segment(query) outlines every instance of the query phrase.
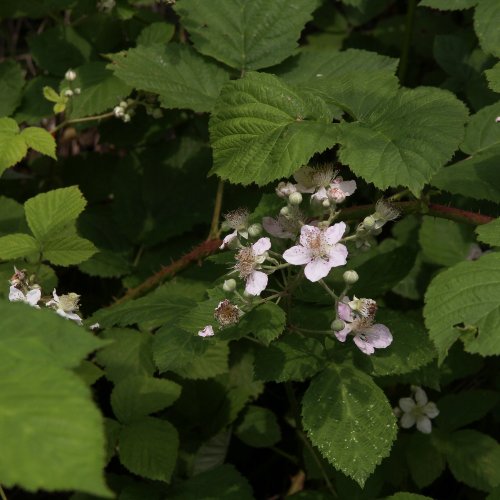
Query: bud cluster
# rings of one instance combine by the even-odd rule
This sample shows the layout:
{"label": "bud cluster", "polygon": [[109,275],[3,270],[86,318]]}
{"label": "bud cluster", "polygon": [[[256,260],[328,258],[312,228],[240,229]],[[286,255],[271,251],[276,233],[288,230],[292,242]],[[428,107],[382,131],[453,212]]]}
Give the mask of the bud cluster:
{"label": "bud cluster", "polygon": [[115,117],[120,118],[123,122],[127,123],[130,122],[133,111],[132,109],[128,109],[129,107],[130,102],[126,101],[121,101],[118,105],[113,108],[113,113]]}

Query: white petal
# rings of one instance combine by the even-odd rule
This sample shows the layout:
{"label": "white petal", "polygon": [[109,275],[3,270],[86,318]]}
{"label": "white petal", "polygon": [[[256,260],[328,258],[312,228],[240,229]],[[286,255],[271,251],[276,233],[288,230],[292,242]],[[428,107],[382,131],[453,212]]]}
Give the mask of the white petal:
{"label": "white petal", "polygon": [[400,420],[400,424],[402,428],[408,428],[412,427],[415,423],[416,421],[414,415],[410,413],[404,413]]}
{"label": "white petal", "polygon": [[316,258],[311,261],[306,265],[304,270],[306,278],[312,282],[316,282],[328,275],[332,267],[330,263],[320,258]]}
{"label": "white petal", "polygon": [[310,242],[321,236],[321,230],[317,227],[309,225],[305,225],[301,227],[300,244],[308,249],[310,246]]}
{"label": "white petal", "polygon": [[432,430],[432,425],[431,420],[426,416],[422,415],[417,418],[416,422],[416,426],[419,431],[425,434],[430,434]]}
{"label": "white petal", "polygon": [[14,302],[22,301],[23,303],[26,299],[26,298],[22,291],[21,291],[14,286],[10,286],[9,293],[9,301]]}
{"label": "white petal", "polygon": [[41,297],[41,290],[39,289],[34,289],[32,290],[31,290],[27,293],[26,298],[27,302],[32,306],[35,306],[39,301]]}
{"label": "white petal", "polygon": [[235,231],[229,234],[224,237],[223,242],[219,248],[221,249],[225,249],[226,248],[237,238],[238,234],[236,230]]}
{"label": "white petal", "polygon": [[405,398],[401,398],[399,401],[399,407],[405,412],[409,412],[414,409],[416,405],[415,401],[412,398],[409,397]]}
{"label": "white petal", "polygon": [[285,261],[291,264],[296,265],[301,265],[306,264],[310,262],[312,258],[310,250],[300,245],[298,245],[288,249],[283,253],[283,257]]}
{"label": "white petal", "polygon": [[416,388],[415,386],[415,396],[414,396],[417,403],[421,407],[426,405],[428,401],[427,395],[423,389],[417,386]]}
{"label": "white petal", "polygon": [[353,179],[349,181],[343,181],[339,183],[338,182],[338,187],[343,191],[346,196],[353,194],[356,189],[356,183]]}
{"label": "white petal", "polygon": [[346,246],[342,244],[335,244],[328,252],[329,256],[329,260],[331,267],[336,267],[341,266],[346,264],[347,260],[348,251]]}
{"label": "white petal", "polygon": [[207,337],[214,336],[214,331],[212,325],[206,325],[202,330],[198,331],[198,336],[203,337]]}
{"label": "white petal", "polygon": [[329,227],[325,230],[325,240],[329,245],[333,245],[337,243],[341,239],[344,234],[346,229],[346,225],[344,222],[340,222],[333,225]]}
{"label": "white petal", "polygon": [[262,220],[262,224],[265,230],[274,237],[287,239],[289,238],[293,238],[293,234],[285,230],[278,221],[279,220],[269,217],[264,217]]}
{"label": "white petal", "polygon": [[56,310],[57,314],[67,319],[74,320],[77,324],[82,325],[82,320],[76,313],[66,312],[60,308]]}
{"label": "white petal", "polygon": [[354,341],[357,347],[365,354],[370,355],[374,353],[375,349],[372,344],[362,339],[357,335],[354,337]]}
{"label": "white petal", "polygon": [[264,272],[258,271],[253,271],[249,276],[246,283],[245,291],[251,295],[258,296],[266,288],[268,281],[268,276]]}
{"label": "white petal", "polygon": [[320,202],[328,198],[326,190],[324,187],[320,187],[316,193],[311,196],[311,200],[314,200]]}
{"label": "white petal", "polygon": [[392,342],[393,338],[389,329],[385,325],[381,324],[375,324],[363,332],[367,337],[367,341],[376,348],[385,348],[389,346]]}
{"label": "white petal", "polygon": [[265,252],[269,250],[271,247],[271,243],[269,238],[267,237],[261,237],[257,242],[252,245],[253,250],[256,255],[261,255]]}
{"label": "white petal", "polygon": [[53,294],[53,300],[56,302],[54,303],[59,303],[59,296],[57,294],[56,289],[53,289],[52,296]]}
{"label": "white petal", "polygon": [[423,412],[431,419],[436,417],[439,415],[439,411],[435,403],[431,402],[429,402],[423,407]]}

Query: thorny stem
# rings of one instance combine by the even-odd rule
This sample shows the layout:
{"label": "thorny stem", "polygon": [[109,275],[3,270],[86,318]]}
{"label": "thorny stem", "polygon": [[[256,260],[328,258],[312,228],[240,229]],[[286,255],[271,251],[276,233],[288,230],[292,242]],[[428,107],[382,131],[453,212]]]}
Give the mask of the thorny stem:
{"label": "thorny stem", "polygon": [[100,115],[88,116],[89,117],[71,119],[69,120],[65,120],[55,127],[51,132],[53,134],[68,125],[73,124],[99,120],[113,117],[115,112],[109,112]]}
{"label": "thorny stem", "polygon": [[399,67],[398,71],[398,75],[401,83],[404,84],[406,79],[408,66],[410,49],[411,45],[415,17],[416,5],[416,0],[408,0],[408,7],[406,19],[405,32],[405,37],[403,43],[401,54]]}
{"label": "thorny stem", "polygon": [[219,238],[220,234],[220,229],[219,224],[222,205],[224,186],[224,182],[221,178],[218,183],[215,199],[215,204],[212,217],[211,225],[207,241],[210,240]]}
{"label": "thorny stem", "polygon": [[316,451],[310,442],[303,430],[299,405],[294,392],[291,382],[285,382],[284,384],[287,397],[296,426],[296,430],[297,434],[312,456],[318,467],[329,490],[333,497],[337,498],[337,494],[329,477],[325,470],[320,458],[318,456]]}

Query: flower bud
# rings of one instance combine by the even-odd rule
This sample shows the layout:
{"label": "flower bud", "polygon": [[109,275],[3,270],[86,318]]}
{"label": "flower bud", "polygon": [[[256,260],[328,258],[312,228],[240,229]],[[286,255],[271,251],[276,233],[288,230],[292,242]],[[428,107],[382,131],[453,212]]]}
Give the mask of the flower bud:
{"label": "flower bud", "polygon": [[122,118],[123,122],[127,123],[130,122],[131,118],[130,114],[124,114]]}
{"label": "flower bud", "polygon": [[370,229],[374,227],[376,222],[375,218],[371,215],[366,217],[365,217],[363,221],[363,226],[368,229]]}
{"label": "flower bud", "polygon": [[65,74],[65,79],[68,81],[73,81],[76,79],[76,75],[77,76],[75,71],[71,69],[68,69]]}
{"label": "flower bud", "polygon": [[126,109],[128,107],[128,103],[125,101],[121,101],[119,104],[120,107],[124,109]]}
{"label": "flower bud", "polygon": [[77,87],[79,88],[75,88],[74,90],[74,94],[76,95],[80,95],[81,92],[81,88]]}
{"label": "flower bud", "polygon": [[163,112],[161,109],[157,108],[156,108],[152,110],[151,116],[156,119],[159,119],[163,117]]}
{"label": "flower bud", "polygon": [[113,112],[116,117],[123,117],[124,115],[124,109],[120,106],[116,106],[115,108],[114,106]]}
{"label": "flower bud", "polygon": [[280,214],[286,217],[286,216],[290,215],[290,209],[286,206],[284,207],[282,207],[280,211]]}
{"label": "flower bud", "polygon": [[71,89],[68,89],[64,90],[64,96],[67,97],[72,97],[73,95],[73,91]]}
{"label": "flower bud", "polygon": [[260,235],[262,232],[262,225],[259,223],[254,223],[248,227],[248,235],[252,237],[256,237]]}
{"label": "flower bud", "polygon": [[344,329],[345,325],[344,321],[343,321],[339,319],[335,319],[331,324],[331,329],[334,331],[340,331]]}
{"label": "flower bud", "polygon": [[322,201],[322,206],[325,208],[329,208],[331,204],[329,200],[327,199],[326,199]]}
{"label": "flower bud", "polygon": [[237,285],[236,280],[232,279],[227,279],[229,280],[225,280],[222,287],[225,292],[233,292],[236,288]]}
{"label": "flower bud", "polygon": [[348,270],[343,273],[343,278],[346,284],[351,285],[357,282],[359,278],[359,276],[357,272],[353,270]]}
{"label": "flower bud", "polygon": [[293,192],[288,198],[288,200],[291,205],[300,205],[300,204],[302,201],[302,196],[300,192]]}

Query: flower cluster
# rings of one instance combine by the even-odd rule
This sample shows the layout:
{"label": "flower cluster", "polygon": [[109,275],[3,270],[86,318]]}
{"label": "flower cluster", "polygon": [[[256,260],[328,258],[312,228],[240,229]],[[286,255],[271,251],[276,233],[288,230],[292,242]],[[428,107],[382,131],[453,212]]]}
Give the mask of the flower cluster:
{"label": "flower cluster", "polygon": [[421,432],[427,434],[431,433],[432,429],[432,424],[431,420],[439,415],[439,411],[435,403],[428,401],[427,395],[423,389],[417,386],[410,386],[414,396],[399,399],[399,407],[394,408],[395,415],[400,418],[400,426],[405,429],[410,428],[416,424],[416,428]]}
{"label": "flower cluster", "polygon": [[128,106],[129,108],[129,103],[126,101],[121,101],[118,105],[113,108],[113,113],[115,117],[120,118],[123,122],[127,123],[130,122],[132,114],[132,110],[127,110]]}

